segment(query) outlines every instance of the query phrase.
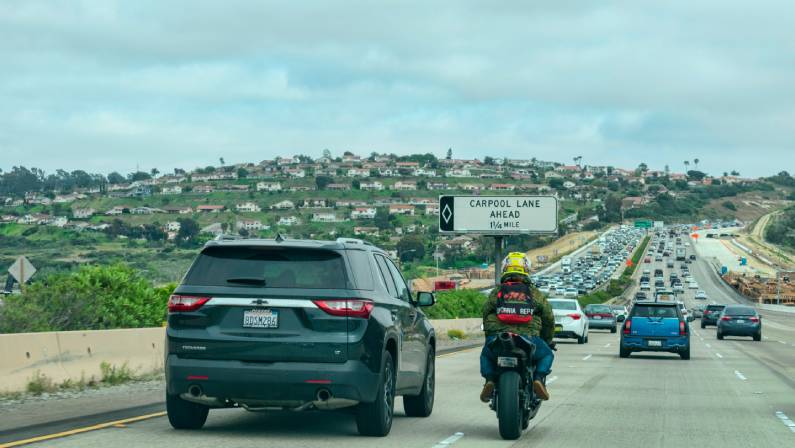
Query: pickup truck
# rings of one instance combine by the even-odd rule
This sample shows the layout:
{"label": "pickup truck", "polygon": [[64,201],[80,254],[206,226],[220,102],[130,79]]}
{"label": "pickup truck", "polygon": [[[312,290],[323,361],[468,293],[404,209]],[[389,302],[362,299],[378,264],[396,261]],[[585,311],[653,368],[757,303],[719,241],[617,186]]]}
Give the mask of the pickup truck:
{"label": "pickup truck", "polygon": [[619,354],[621,358],[628,358],[632,352],[647,351],[658,351],[676,353],[684,360],[690,360],[690,334],[688,321],[682,314],[676,302],[649,302],[636,302],[622,327]]}

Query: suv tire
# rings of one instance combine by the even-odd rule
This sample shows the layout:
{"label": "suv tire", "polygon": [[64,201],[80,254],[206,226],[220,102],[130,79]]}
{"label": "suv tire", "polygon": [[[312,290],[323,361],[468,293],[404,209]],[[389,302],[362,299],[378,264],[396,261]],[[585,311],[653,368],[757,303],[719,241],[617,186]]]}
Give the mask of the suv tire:
{"label": "suv tire", "polygon": [[682,360],[689,360],[690,358],[690,347],[687,348],[679,353]]}
{"label": "suv tire", "polygon": [[756,341],[761,341],[761,332],[760,332],[753,335],[753,340]]}
{"label": "suv tire", "polygon": [[622,347],[621,345],[619,354],[620,358],[629,358],[630,354],[631,353],[629,349],[624,348],[623,345]]}
{"label": "suv tire", "polygon": [[719,329],[716,333],[717,339],[719,340],[723,340],[724,338],[724,337],[721,331]]}
{"label": "suv tire", "polygon": [[376,399],[371,403],[362,403],[358,405],[356,419],[359,433],[364,436],[383,437],[389,434],[392,425],[394,409],[395,387],[395,379],[396,375],[393,358],[390,352],[385,352],[383,366]]}
{"label": "suv tire", "polygon": [[433,409],[435,393],[435,352],[433,347],[429,346],[426,365],[426,372],[424,382],[420,394],[415,396],[403,396],[404,409],[407,416],[412,417],[427,417],[431,415]]}
{"label": "suv tire", "polygon": [[704,321],[703,320],[702,318],[701,325],[701,329],[705,329],[706,327],[706,325]]}
{"label": "suv tire", "polygon": [[166,394],[166,407],[169,422],[174,429],[199,429],[205,424],[209,411],[209,407],[200,404],[194,403],[184,400],[177,395]]}

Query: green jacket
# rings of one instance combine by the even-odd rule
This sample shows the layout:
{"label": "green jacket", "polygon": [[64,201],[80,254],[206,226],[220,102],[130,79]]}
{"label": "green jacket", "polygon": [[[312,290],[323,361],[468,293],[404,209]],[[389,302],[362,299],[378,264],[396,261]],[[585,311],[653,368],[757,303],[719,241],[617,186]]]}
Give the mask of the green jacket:
{"label": "green jacket", "polygon": [[538,308],[537,313],[528,325],[512,325],[503,323],[497,319],[496,312],[497,295],[499,288],[493,289],[484,305],[482,316],[483,316],[483,326],[486,336],[496,335],[502,332],[507,331],[528,336],[539,336],[548,343],[552,341],[554,334],[555,323],[554,316],[551,306],[544,295],[534,287],[530,286],[534,300]]}

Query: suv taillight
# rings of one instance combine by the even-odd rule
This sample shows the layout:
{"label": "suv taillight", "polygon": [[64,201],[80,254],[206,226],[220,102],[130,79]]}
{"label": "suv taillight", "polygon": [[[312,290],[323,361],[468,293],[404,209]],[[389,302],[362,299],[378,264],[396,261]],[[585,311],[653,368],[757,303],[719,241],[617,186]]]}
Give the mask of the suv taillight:
{"label": "suv taillight", "polygon": [[633,322],[629,319],[628,318],[625,322],[625,324],[623,330],[623,334],[628,335],[630,334],[631,326],[631,322]]}
{"label": "suv taillight", "polygon": [[360,318],[368,319],[374,306],[373,302],[369,300],[355,299],[325,299],[321,300],[315,300],[312,302],[329,315]]}
{"label": "suv taillight", "polygon": [[686,325],[684,321],[680,321],[679,324],[679,335],[682,336],[686,335]]}
{"label": "suv taillight", "polygon": [[191,296],[172,294],[169,298],[168,305],[168,312],[187,312],[194,311],[198,309],[211,299],[208,297]]}

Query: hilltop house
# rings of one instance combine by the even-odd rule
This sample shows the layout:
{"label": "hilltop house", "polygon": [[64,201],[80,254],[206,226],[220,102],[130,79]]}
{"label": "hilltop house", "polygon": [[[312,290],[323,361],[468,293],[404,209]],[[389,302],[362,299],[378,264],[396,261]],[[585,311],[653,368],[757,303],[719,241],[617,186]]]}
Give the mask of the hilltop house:
{"label": "hilltop house", "polygon": [[247,231],[256,231],[268,228],[264,226],[260,220],[244,220],[236,222],[236,227],[239,231],[239,229],[244,229]]}
{"label": "hilltop house", "polygon": [[211,213],[216,213],[221,212],[225,210],[225,206],[221,205],[200,205],[196,207],[196,211],[198,212]]}
{"label": "hilltop house", "polygon": [[173,185],[175,186],[166,186],[162,187],[160,194],[165,195],[172,195],[181,194],[182,192],[182,187],[178,185]]}
{"label": "hilltop house", "polygon": [[236,210],[239,212],[246,212],[251,213],[260,212],[262,208],[258,205],[254,203],[250,202],[244,202],[246,203],[238,204],[236,206]]}
{"label": "hilltop house", "polygon": [[384,186],[381,182],[377,181],[374,181],[370,182],[362,182],[360,185],[360,189],[364,191],[368,190],[373,191],[380,191],[384,190]]}
{"label": "hilltop house", "polygon": [[415,211],[415,207],[413,205],[403,204],[393,204],[389,206],[389,214],[392,215],[398,214],[405,215],[414,216]]}
{"label": "hilltop house", "polygon": [[417,190],[417,183],[414,181],[397,181],[393,186],[394,191],[395,190],[402,191],[408,191]]}
{"label": "hilltop house", "polygon": [[282,217],[278,220],[277,224],[281,226],[290,226],[299,224],[300,222],[297,217],[293,216],[290,216],[286,217]]}
{"label": "hilltop house", "polygon": [[73,218],[76,219],[87,219],[92,217],[96,212],[96,210],[92,208],[79,208],[73,210]]}
{"label": "hilltop house", "polygon": [[314,222],[319,222],[334,223],[340,221],[337,216],[333,213],[313,213],[311,220]]}
{"label": "hilltop house", "polygon": [[282,190],[281,183],[277,182],[258,182],[256,185],[256,191],[278,192]]}
{"label": "hilltop house", "polygon": [[362,208],[357,208],[351,212],[351,219],[374,219],[376,216],[376,209],[371,207],[366,207]]}
{"label": "hilltop house", "polygon": [[283,200],[271,206],[270,208],[276,210],[281,210],[294,209],[295,205],[292,201],[288,200]]}

